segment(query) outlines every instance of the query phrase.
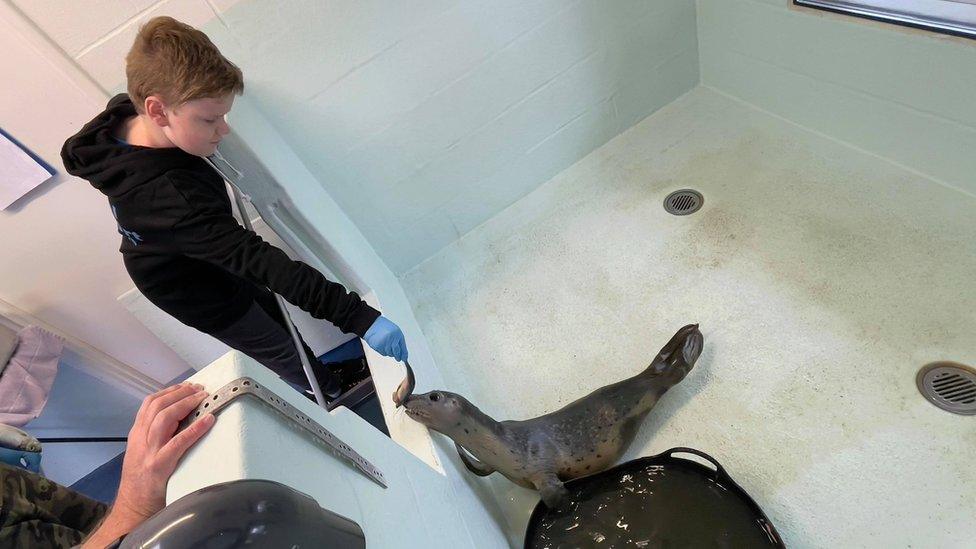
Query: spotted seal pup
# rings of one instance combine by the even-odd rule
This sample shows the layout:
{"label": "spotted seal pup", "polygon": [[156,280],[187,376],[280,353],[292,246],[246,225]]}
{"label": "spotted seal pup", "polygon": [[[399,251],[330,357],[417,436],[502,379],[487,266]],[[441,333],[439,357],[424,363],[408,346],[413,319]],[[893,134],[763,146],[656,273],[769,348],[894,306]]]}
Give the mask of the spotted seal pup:
{"label": "spotted seal pup", "polygon": [[681,328],[661,350],[645,370],[631,378],[600,388],[556,411],[536,418],[519,421],[496,421],[460,395],[443,391],[433,391],[425,394],[405,396],[403,402],[409,417],[451,438],[464,465],[476,475],[485,476],[497,471],[510,480],[524,487],[538,490],[547,506],[558,507],[568,494],[562,482],[610,468],[620,458],[634,439],[640,424],[664,393],[683,379],[692,368],[702,351],[703,337],[696,323]]}

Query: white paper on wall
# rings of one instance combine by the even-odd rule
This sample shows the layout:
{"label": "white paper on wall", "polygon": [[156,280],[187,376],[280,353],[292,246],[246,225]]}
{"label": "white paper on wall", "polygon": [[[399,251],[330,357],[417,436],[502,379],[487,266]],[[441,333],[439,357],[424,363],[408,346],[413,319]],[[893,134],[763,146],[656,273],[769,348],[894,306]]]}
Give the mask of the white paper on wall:
{"label": "white paper on wall", "polygon": [[29,191],[53,176],[54,172],[46,166],[38,162],[16,143],[0,131],[0,209],[5,209]]}

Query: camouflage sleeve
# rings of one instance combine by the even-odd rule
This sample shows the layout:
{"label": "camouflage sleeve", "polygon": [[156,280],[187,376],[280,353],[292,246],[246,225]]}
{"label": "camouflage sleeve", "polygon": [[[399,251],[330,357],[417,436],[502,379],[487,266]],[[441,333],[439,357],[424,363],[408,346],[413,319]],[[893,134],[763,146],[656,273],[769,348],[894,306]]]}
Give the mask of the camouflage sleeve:
{"label": "camouflage sleeve", "polygon": [[41,476],[22,469],[0,463],[0,547],[47,547],[68,548],[78,544],[94,529],[108,511],[106,505],[55,483]]}

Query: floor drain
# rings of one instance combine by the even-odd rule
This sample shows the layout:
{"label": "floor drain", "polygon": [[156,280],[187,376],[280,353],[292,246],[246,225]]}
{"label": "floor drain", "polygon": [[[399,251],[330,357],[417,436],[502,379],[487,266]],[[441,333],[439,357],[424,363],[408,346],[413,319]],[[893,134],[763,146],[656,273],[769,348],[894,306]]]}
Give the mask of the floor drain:
{"label": "floor drain", "polygon": [[664,207],[667,212],[676,215],[688,215],[699,210],[703,204],[704,200],[702,194],[697,191],[689,189],[683,189],[671,193],[664,199]]}
{"label": "floor drain", "polygon": [[919,390],[927,400],[942,409],[953,413],[965,415],[976,415],[976,370],[967,366],[953,362],[943,361],[929,364],[923,367],[917,374],[916,381]]}

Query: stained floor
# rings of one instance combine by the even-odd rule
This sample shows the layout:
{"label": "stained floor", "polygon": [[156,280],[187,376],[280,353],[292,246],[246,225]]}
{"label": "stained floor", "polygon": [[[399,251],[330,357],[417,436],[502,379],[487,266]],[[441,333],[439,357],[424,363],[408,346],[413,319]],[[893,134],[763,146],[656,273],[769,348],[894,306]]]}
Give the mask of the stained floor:
{"label": "stained floor", "polygon": [[[790,547],[963,547],[972,542],[976,527],[976,419],[942,412],[918,396],[914,373],[930,360],[954,360],[976,366],[976,200],[889,162],[819,136],[701,86],[619,136],[406,275],[403,281],[447,383],[497,419],[521,419],[552,411],[594,389],[638,372],[681,325],[698,321],[705,336],[705,350],[695,370],[662,400],[643,426],[627,457],[655,454],[673,446],[691,446],[714,455],[765,510]],[[495,476],[470,482],[489,483],[508,520],[513,544],[519,543],[536,496]],[[660,203],[671,190],[693,187],[705,195],[703,210],[684,218],[666,215]]]}

